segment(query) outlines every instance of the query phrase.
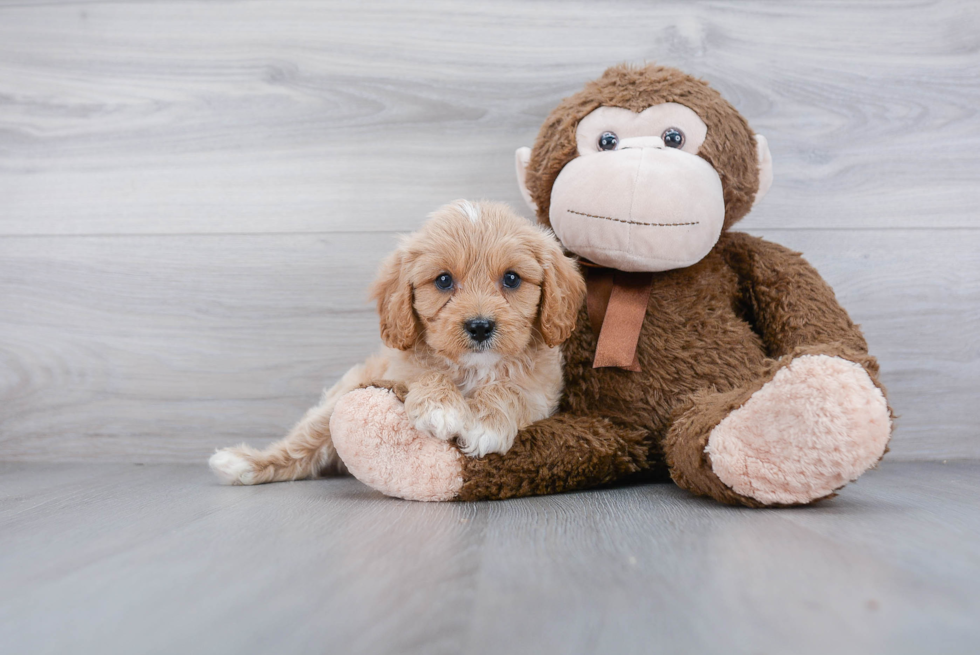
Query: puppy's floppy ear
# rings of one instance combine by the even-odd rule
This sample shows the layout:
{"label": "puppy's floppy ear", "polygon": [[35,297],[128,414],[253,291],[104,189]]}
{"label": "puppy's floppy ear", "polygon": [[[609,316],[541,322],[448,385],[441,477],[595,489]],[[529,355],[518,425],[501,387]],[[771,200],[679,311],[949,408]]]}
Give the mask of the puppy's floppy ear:
{"label": "puppy's floppy ear", "polygon": [[421,333],[421,325],[413,307],[413,289],[408,280],[406,268],[406,255],[401,248],[385,258],[380,267],[379,273],[371,289],[371,297],[376,301],[380,320],[380,331],[383,342],[389,347],[400,350],[407,350],[413,347]]}
{"label": "puppy's floppy ear", "polygon": [[546,344],[550,347],[559,345],[569,338],[576,325],[578,314],[586,292],[585,283],[576,263],[562,252],[558,242],[549,232],[542,234],[542,243],[539,253],[539,260],[544,270],[541,293],[540,308],[540,330]]}

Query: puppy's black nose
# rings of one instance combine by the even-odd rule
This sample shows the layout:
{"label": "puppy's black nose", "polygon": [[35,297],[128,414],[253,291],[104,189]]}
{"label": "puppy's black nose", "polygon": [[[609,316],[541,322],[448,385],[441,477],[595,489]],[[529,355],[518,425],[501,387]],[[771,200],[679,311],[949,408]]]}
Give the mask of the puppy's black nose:
{"label": "puppy's black nose", "polygon": [[482,343],[491,337],[495,326],[494,321],[484,318],[477,318],[475,319],[470,319],[464,322],[464,327],[472,340],[478,343]]}

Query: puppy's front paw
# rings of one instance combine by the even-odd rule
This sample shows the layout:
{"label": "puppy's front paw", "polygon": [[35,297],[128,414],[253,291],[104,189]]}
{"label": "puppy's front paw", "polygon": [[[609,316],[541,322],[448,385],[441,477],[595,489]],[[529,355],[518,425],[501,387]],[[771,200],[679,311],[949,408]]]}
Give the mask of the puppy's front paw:
{"label": "puppy's front paw", "polygon": [[512,446],[517,433],[516,429],[494,428],[483,423],[477,422],[472,425],[458,438],[457,443],[463,453],[471,457],[480,457],[492,453],[505,454]]}
{"label": "puppy's front paw", "polygon": [[215,452],[209,460],[209,466],[223,484],[232,485],[250,485],[254,483],[254,468],[252,464],[237,448],[225,448]]}
{"label": "puppy's front paw", "polygon": [[406,404],[406,410],[413,425],[417,430],[427,433],[438,439],[448,441],[461,434],[465,426],[465,415],[460,409],[453,406],[436,403],[423,403],[418,405],[412,404]]}

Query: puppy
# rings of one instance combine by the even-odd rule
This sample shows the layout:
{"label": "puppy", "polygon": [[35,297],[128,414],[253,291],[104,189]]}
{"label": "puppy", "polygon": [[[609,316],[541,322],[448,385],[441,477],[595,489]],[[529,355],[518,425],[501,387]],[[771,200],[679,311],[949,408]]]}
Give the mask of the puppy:
{"label": "puppy", "polygon": [[347,392],[381,379],[406,385],[405,410],[414,427],[442,440],[456,439],[462,451],[471,457],[507,452],[520,429],[555,412],[562,388],[562,355],[558,346],[571,335],[585,292],[585,285],[574,261],[565,256],[550,231],[533,225],[500,203],[458,201],[435,211],[419,231],[403,239],[398,249],[383,262],[371,295],[377,303],[384,346],[381,352],[347,372],[302,419],[285,438],[260,451],[244,445],[217,451],[210,459],[211,468],[225,484],[252,484],[306,478],[345,470],[330,440],[329,421],[337,400]]}

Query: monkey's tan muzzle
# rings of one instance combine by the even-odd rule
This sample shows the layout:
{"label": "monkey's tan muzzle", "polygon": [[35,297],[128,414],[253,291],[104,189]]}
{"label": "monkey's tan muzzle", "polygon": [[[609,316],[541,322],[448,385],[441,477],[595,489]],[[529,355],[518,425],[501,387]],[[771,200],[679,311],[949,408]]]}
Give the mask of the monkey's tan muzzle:
{"label": "monkey's tan muzzle", "polygon": [[555,233],[568,249],[598,264],[626,271],[662,271],[690,266],[703,258],[717,242],[724,222],[725,208],[721,181],[712,166],[699,156],[666,147],[658,136],[623,139],[618,150],[599,152],[575,158],[562,169],[553,187],[549,220]]}

